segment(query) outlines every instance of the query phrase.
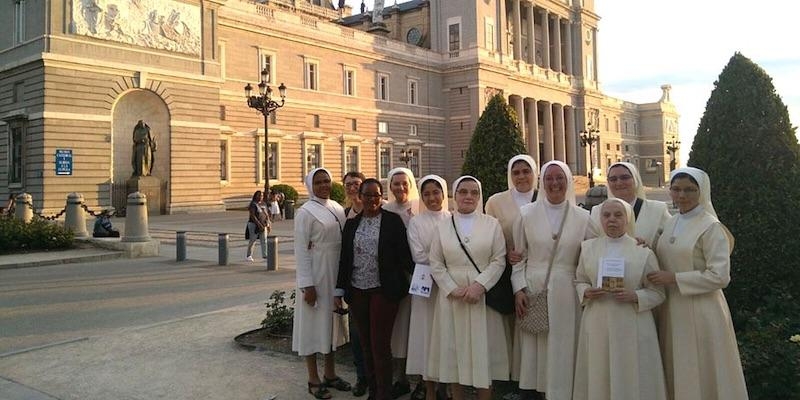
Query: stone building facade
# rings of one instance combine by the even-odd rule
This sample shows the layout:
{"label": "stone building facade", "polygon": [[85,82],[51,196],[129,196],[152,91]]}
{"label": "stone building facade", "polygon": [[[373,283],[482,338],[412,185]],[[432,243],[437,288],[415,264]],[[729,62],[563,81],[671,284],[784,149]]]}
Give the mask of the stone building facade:
{"label": "stone building facade", "polygon": [[[578,134],[590,122],[600,129],[601,140],[594,147],[595,166],[604,169],[608,163],[626,159],[639,165],[649,185],[663,181],[669,160],[663,144],[677,134],[678,116],[665,85],[660,101],[638,105],[602,95],[597,78],[597,21],[592,0],[485,0],[468,3],[433,0],[415,0],[384,8],[382,12],[351,15],[350,7],[337,8],[325,0],[80,0],[14,0],[0,4],[0,196],[23,191],[32,194],[37,210],[60,211],[69,192],[83,193],[88,206],[124,205],[125,183],[131,174],[131,132],[139,119],[149,124],[158,144],[152,174],[162,182],[162,213],[217,210],[244,202],[264,184],[264,161],[268,158],[271,184],[290,184],[303,193],[302,177],[315,166],[327,166],[336,177],[353,168],[381,178],[393,167],[407,165],[419,176],[434,172],[450,179],[457,176],[479,115],[493,93],[502,93],[517,112],[529,151],[540,163],[555,158],[566,161],[577,175],[588,172],[588,150],[579,145]],[[264,117],[246,105],[243,87],[257,84],[263,68],[269,71],[269,86],[287,85],[287,101],[268,120],[269,156],[264,157]]]}

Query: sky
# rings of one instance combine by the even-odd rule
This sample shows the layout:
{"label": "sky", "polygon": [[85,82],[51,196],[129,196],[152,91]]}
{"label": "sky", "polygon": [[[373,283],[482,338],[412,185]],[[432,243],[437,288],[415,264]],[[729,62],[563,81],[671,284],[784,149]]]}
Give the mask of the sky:
{"label": "sky", "polygon": [[[800,3],[793,0],[761,0],[757,2],[738,0],[680,0],[658,1],[628,0],[595,0],[596,13],[601,17],[598,28],[598,64],[601,89],[606,95],[637,103],[648,103],[658,101],[661,95],[661,84],[672,85],[671,99],[680,114],[679,127],[681,146],[681,163],[685,164],[698,126],[715,81],[734,53],[738,51],[762,67],[772,78],[777,93],[787,106],[793,127],[800,125],[800,39],[795,20]],[[362,0],[346,0],[357,11]],[[372,0],[366,0],[367,9],[372,10]],[[385,6],[393,5],[395,0],[385,0]]]}

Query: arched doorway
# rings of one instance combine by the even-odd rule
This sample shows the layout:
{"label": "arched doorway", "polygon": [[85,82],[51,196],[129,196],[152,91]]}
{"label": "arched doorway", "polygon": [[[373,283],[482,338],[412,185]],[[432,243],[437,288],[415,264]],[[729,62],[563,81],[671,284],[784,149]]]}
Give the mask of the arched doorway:
{"label": "arched doorway", "polygon": [[125,187],[125,183],[131,176],[133,169],[131,160],[133,144],[132,137],[133,130],[138,121],[142,120],[150,127],[152,135],[157,143],[157,150],[154,154],[153,161],[152,176],[159,178],[161,182],[161,213],[165,213],[167,204],[169,204],[170,160],[170,116],[168,107],[161,97],[152,91],[141,89],[132,89],[121,94],[114,105],[112,113],[112,146],[113,150],[111,174],[112,185],[112,205],[117,208],[125,207],[127,194]]}

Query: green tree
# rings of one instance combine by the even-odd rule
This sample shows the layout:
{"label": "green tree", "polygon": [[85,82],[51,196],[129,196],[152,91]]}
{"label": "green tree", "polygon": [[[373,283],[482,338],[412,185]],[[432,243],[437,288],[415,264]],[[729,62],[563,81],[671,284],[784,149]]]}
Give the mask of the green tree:
{"label": "green tree", "polygon": [[507,162],[515,155],[527,153],[521,134],[517,117],[515,111],[506,102],[502,95],[496,94],[489,102],[478,121],[469,146],[462,169],[462,174],[475,176],[481,181],[484,200],[493,194],[507,189]]}
{"label": "green tree", "polygon": [[795,242],[800,235],[800,207],[793,203],[800,198],[800,147],[790,122],[787,108],[775,91],[771,77],[761,68],[737,51],[722,71],[710,96],[693,143],[688,165],[706,170],[712,181],[712,199],[720,219],[735,236],[735,247],[731,257],[731,282],[726,292],[736,330],[751,400],[793,398],[800,392],[800,345],[788,341],[789,337],[800,332],[799,284],[800,280],[800,246]]}

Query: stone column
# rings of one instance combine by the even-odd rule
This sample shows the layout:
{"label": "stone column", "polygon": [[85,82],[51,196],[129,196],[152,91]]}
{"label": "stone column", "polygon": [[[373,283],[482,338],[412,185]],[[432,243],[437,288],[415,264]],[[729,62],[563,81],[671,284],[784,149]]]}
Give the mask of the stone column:
{"label": "stone column", "polygon": [[73,192],[68,195],[66,203],[65,228],[71,230],[76,238],[84,238],[89,237],[86,226],[85,212],[82,207],[84,203],[84,198],[82,194]]}
{"label": "stone column", "polygon": [[520,4],[521,0],[513,0],[513,21],[514,25],[513,28],[513,55],[515,60],[522,60],[521,53],[522,46],[521,33],[521,17]]}
{"label": "stone column", "polygon": [[521,135],[523,139],[523,143],[526,139],[527,135],[525,124],[524,106],[522,97],[515,95],[509,97],[510,102],[514,108],[515,112],[516,113]]}
{"label": "stone column", "polygon": [[552,104],[548,102],[543,102],[543,114],[544,136],[543,144],[544,143],[542,158],[541,162],[543,164],[554,159],[553,115],[552,108]]}
{"label": "stone column", "polygon": [[571,20],[566,20],[565,28],[566,38],[566,67],[565,72],[569,75],[574,75],[573,40],[573,24]]}
{"label": "stone column", "polygon": [[528,62],[531,66],[536,64],[536,59],[535,55],[536,51],[535,28],[535,21],[534,4],[532,0],[527,7],[527,21],[529,29],[528,40],[529,51],[528,54]]}
{"label": "stone column", "polygon": [[543,36],[543,52],[542,50],[543,63],[542,67],[547,69],[551,69],[550,58],[550,43],[549,20],[549,14],[547,10],[544,9],[540,11],[541,15]]}
{"label": "stone column", "polygon": [[554,158],[566,162],[565,141],[564,118],[564,109],[562,104],[554,104],[553,107],[554,125],[553,129],[554,133]]}
{"label": "stone column", "polygon": [[538,120],[537,100],[528,98],[525,99],[527,115],[526,119],[528,127],[528,141],[527,139],[528,152],[534,159],[539,166],[541,166],[540,160],[539,147]]}
{"label": "stone column", "polygon": [[121,241],[124,242],[146,242],[150,241],[148,222],[147,201],[146,195],[140,192],[135,192],[128,195],[127,200],[125,231]]}
{"label": "stone column", "polygon": [[16,196],[15,201],[15,219],[23,221],[25,223],[30,223],[33,218],[32,196],[27,193],[21,193]]}
{"label": "stone column", "polygon": [[577,144],[577,140],[575,120],[575,109],[571,106],[567,106],[565,109],[565,115],[566,119],[565,123],[566,137],[566,151],[567,163],[573,172],[574,173],[578,173],[577,152],[576,148]]}
{"label": "stone column", "polygon": [[553,40],[554,46],[554,54],[555,62],[550,64],[554,67],[552,69],[558,72],[562,72],[563,68],[561,46],[562,45],[561,38],[561,20],[560,16],[556,15],[554,17],[554,36]]}

